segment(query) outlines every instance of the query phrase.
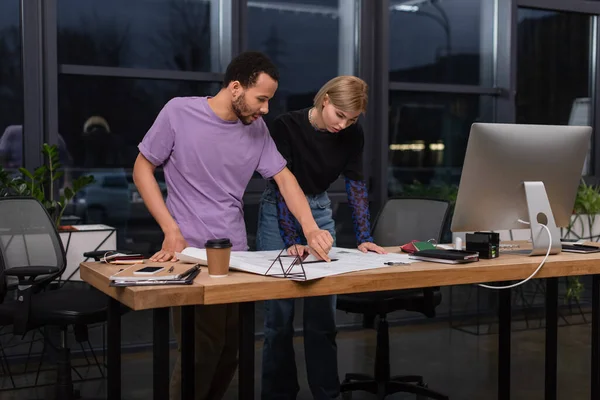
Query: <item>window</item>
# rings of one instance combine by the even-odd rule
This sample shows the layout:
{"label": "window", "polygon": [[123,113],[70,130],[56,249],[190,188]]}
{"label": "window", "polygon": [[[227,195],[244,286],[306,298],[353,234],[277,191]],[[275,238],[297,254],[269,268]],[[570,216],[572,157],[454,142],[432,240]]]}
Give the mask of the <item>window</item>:
{"label": "window", "polygon": [[393,91],[390,95],[389,128],[389,144],[388,191],[390,196],[402,194],[406,186],[416,181],[424,185],[441,183],[458,184],[459,181],[471,124],[478,121],[485,122],[491,121],[492,100],[487,97],[481,97],[477,95],[426,93],[413,93]]}
{"label": "window", "polygon": [[389,80],[394,81],[460,84],[489,86],[492,84],[493,24],[494,0],[455,0],[439,1],[419,0],[415,1],[399,0],[390,0],[389,22],[390,36],[389,67],[390,71]]}
{"label": "window", "polygon": [[[154,80],[66,75],[60,75],[59,80],[59,136],[69,152],[70,167],[68,177],[76,177],[82,174],[89,174],[95,177],[96,182],[82,191],[64,214],[80,217],[82,223],[101,223],[116,227],[119,248],[134,250],[146,254],[159,249],[163,239],[162,232],[144,205],[132,179],[132,168],[138,153],[137,146],[166,102],[177,96],[202,96],[216,94],[221,83]],[[166,184],[160,167],[156,175],[161,190],[166,197]]]}
{"label": "window", "polygon": [[[263,0],[259,1],[248,1],[248,25],[247,46],[249,50],[262,51],[272,59],[280,70],[281,76],[277,92],[270,105],[270,110],[267,121],[284,112],[311,106],[314,95],[325,82],[343,72],[353,73],[352,57],[353,33],[356,28],[353,24],[355,0]],[[340,23],[342,19],[348,22],[349,31],[340,36]]]}
{"label": "window", "polygon": [[0,166],[7,168],[17,168],[22,166],[23,152],[23,88],[22,84],[20,6],[18,0],[0,1],[0,61],[0,108]]}
{"label": "window", "polygon": [[219,30],[219,16],[221,0],[127,0],[126,5],[120,0],[58,0],[58,60],[60,64],[72,64],[117,67],[128,67],[210,72],[221,72],[224,68],[220,61]]}
{"label": "window", "polygon": [[[518,20],[518,64],[516,110],[517,123],[569,125],[591,125],[590,56],[591,17],[584,14],[558,12],[541,10],[519,9]],[[589,172],[587,160],[585,170]]]}

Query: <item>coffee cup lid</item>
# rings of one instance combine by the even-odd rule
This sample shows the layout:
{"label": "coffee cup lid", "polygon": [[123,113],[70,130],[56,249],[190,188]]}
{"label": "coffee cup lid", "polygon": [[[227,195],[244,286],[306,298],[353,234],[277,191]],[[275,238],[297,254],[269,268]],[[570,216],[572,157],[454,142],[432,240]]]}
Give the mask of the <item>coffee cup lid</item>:
{"label": "coffee cup lid", "polygon": [[232,247],[232,244],[229,238],[221,238],[217,239],[211,239],[205,242],[205,248],[228,248]]}

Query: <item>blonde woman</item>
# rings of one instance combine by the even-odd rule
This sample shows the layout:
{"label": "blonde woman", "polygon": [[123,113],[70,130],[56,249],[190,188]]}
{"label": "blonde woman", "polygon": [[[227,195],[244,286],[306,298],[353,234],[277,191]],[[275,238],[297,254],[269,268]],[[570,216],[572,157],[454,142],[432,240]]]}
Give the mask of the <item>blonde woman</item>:
{"label": "blonde woman", "polygon": [[[364,252],[386,253],[382,248],[373,243],[370,231],[367,189],[362,176],[362,163],[364,139],[363,130],[357,121],[359,116],[366,111],[368,96],[368,85],[362,80],[353,76],[339,76],[326,83],[315,96],[313,107],[286,113],[277,117],[270,128],[271,134],[277,146],[307,197],[314,218],[320,229],[328,230],[333,237],[335,246],[335,223],[332,217],[331,203],[327,193],[329,187],[341,174],[345,178],[348,200],[351,207],[358,248]],[[321,296],[304,298],[304,342],[308,381],[314,400],[338,398],[340,389],[337,366],[336,329],[335,318],[336,296]],[[262,399],[295,399],[299,390],[292,339],[293,339],[294,299],[265,301],[265,338],[263,352]],[[275,184],[270,182],[260,201],[257,237],[257,250],[277,250],[287,248],[289,254],[295,254],[295,248],[301,253],[308,251],[298,223],[291,214]]]}

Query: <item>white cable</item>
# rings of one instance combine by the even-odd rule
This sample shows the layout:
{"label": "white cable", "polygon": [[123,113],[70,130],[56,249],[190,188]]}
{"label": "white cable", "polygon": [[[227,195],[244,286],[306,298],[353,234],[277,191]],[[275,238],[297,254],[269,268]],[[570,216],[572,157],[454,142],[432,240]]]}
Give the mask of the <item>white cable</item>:
{"label": "white cable", "polygon": [[[550,253],[552,244],[552,236],[550,231],[548,227],[543,224],[539,224],[547,231],[549,238],[549,242],[547,252],[545,256],[537,268],[529,277],[522,281],[511,285],[505,286],[491,286],[483,284],[479,284],[477,285],[488,289],[508,289],[516,287],[525,283],[534,277],[539,271],[545,263]],[[531,224],[529,222],[518,219],[518,222],[529,225]]]}

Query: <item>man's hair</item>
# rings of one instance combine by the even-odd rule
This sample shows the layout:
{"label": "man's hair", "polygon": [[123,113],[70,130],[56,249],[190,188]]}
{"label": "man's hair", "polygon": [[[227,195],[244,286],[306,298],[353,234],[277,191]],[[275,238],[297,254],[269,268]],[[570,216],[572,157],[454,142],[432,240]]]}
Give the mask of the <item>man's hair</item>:
{"label": "man's hair", "polygon": [[277,82],[279,79],[279,73],[277,68],[269,58],[261,52],[249,51],[240,54],[231,61],[226,70],[223,83],[224,88],[228,86],[231,81],[239,81],[244,88],[248,88],[255,85],[259,75],[264,72]]}

